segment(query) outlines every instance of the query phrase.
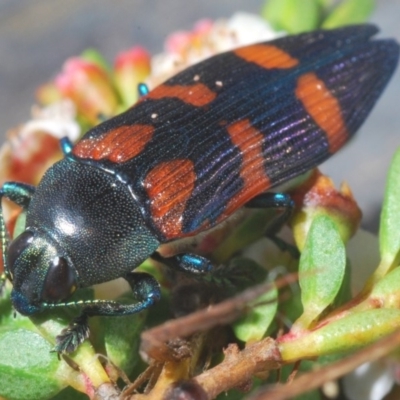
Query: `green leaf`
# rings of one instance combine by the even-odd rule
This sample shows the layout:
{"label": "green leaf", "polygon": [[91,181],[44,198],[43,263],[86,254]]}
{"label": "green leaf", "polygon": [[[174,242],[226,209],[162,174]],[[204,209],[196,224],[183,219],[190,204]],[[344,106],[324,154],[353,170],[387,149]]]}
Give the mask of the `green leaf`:
{"label": "green leaf", "polygon": [[[109,380],[100,362],[95,356],[95,352],[88,341],[80,345],[77,351],[71,354],[70,358],[79,366],[80,372],[74,370],[63,360],[59,360],[56,353],[51,352],[54,346],[56,337],[80,311],[74,307],[50,310],[41,313],[30,318],[18,315],[14,319],[9,294],[8,285],[5,299],[0,300],[0,382],[6,381],[11,383],[3,388],[0,384],[0,399],[3,395],[7,399],[39,398],[49,398],[68,385],[72,386],[81,391],[86,390],[81,374],[85,375],[94,385],[98,385]],[[81,298],[93,298],[93,289],[79,289]],[[24,388],[35,388],[38,390],[33,395]],[[23,386],[19,387],[19,380]]]}
{"label": "green leaf", "polygon": [[301,289],[301,298],[304,310],[303,314],[299,320],[305,329],[333,302],[341,287],[343,281],[346,265],[346,259],[345,248],[336,225],[328,216],[323,215],[319,215],[312,222],[300,260],[299,271],[299,282]]}
{"label": "green leaf", "polygon": [[340,3],[330,14],[322,23],[322,28],[329,29],[335,28],[346,25],[357,24],[362,23],[367,21],[372,13],[375,7],[375,0],[345,0]]}
{"label": "green leaf", "polygon": [[397,309],[387,309],[381,308],[352,313],[340,319],[335,320],[316,329],[296,337],[282,337],[279,344],[279,348],[283,361],[287,362],[291,362],[305,358],[319,357],[323,355],[338,353],[343,353],[355,350],[365,346],[395,331],[399,327],[400,321],[400,311]]}
{"label": "green leaf", "polygon": [[[277,308],[277,300],[278,293],[275,287],[269,291],[260,296],[248,305],[247,313],[233,324],[233,329],[237,338],[245,342],[260,340],[265,334],[276,314]],[[231,290],[234,289],[232,295],[267,280],[267,271],[260,265],[256,262],[247,258],[238,257],[233,259],[229,265],[220,271],[226,276],[225,284],[232,285]]]}
{"label": "green leaf", "polygon": [[351,277],[351,267],[350,260],[346,258],[346,263],[344,275],[340,289],[337,294],[334,300],[333,304],[334,308],[338,307],[351,300],[352,296]]}
{"label": "green leaf", "polygon": [[319,0],[319,3],[321,7],[325,10],[329,9],[329,7],[331,7],[335,0]]}
{"label": "green leaf", "polygon": [[271,0],[266,2],[262,9],[261,14],[272,26],[276,31],[283,30],[292,33],[297,33],[314,30],[319,26],[321,10],[320,0]]}
{"label": "green leaf", "polygon": [[299,318],[303,311],[303,308],[301,302],[301,294],[300,289],[296,283],[292,283],[291,285],[284,289],[285,291],[282,299],[279,303],[279,309],[281,314],[285,316],[285,320],[292,323]]}
{"label": "green leaf", "polygon": [[386,275],[379,280],[373,287],[371,293],[369,297],[375,302],[384,308],[399,308],[400,302],[400,293],[399,289],[400,275],[400,267],[395,268]]}
{"label": "green leaf", "polygon": [[262,339],[273,320],[276,314],[277,308],[277,303],[278,291],[275,287],[258,298],[257,298],[253,304],[249,306],[250,308],[249,312],[242,318],[237,321],[233,324],[233,329],[237,338],[245,342],[253,342]]}
{"label": "green leaf", "polygon": [[[389,170],[381,215],[379,236],[380,252],[382,261],[381,264],[386,271],[390,268],[399,264],[400,252],[400,231],[399,227],[400,215],[400,148],[396,151]],[[385,271],[384,270],[382,274],[383,276]]]}
{"label": "green leaf", "polygon": [[10,400],[34,400],[47,399],[60,391],[65,385],[58,379],[56,373],[60,362],[55,353],[51,353],[51,346],[45,339],[35,332],[23,329],[13,331],[0,333],[0,352],[1,356],[0,361],[0,396]]}

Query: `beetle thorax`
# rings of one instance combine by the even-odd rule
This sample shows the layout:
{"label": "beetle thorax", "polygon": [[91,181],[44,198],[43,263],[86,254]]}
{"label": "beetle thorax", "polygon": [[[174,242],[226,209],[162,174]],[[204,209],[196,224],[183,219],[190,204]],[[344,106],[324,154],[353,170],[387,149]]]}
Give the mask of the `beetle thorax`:
{"label": "beetle thorax", "polygon": [[158,242],[145,223],[139,207],[126,186],[113,175],[86,164],[65,159],[55,165],[46,173],[38,187],[29,209],[27,217],[27,227],[42,230],[53,239],[72,262],[77,272],[80,286],[82,287],[111,280],[125,275],[151,255],[158,246]]}

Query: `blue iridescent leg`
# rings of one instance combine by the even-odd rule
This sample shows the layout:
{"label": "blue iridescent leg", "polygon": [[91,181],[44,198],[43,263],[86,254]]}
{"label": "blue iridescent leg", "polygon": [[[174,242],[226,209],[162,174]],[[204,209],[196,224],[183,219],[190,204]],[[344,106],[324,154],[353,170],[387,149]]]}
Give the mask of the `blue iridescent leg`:
{"label": "blue iridescent leg", "polygon": [[294,208],[294,203],[289,194],[282,193],[266,192],[256,196],[248,202],[247,202],[245,206],[251,208],[282,208],[286,210],[289,209],[290,211]]}
{"label": "blue iridescent leg", "polygon": [[189,253],[187,254],[181,254],[171,257],[162,257],[158,252],[154,252],[151,257],[155,260],[161,262],[169,267],[183,271],[195,274],[202,274],[206,273],[211,272],[214,268],[212,264],[207,258],[194,254]]}
{"label": "blue iridescent leg", "polygon": [[57,336],[54,351],[61,353],[69,353],[74,351],[89,335],[88,318],[94,316],[122,316],[137,313],[149,307],[159,300],[161,296],[160,288],[159,284],[154,277],[146,273],[132,272],[124,276],[130,285],[139,302],[132,304],[124,304],[114,301],[100,300],[82,301],[84,302],[48,305],[48,308],[55,307],[66,307],[76,305],[76,304],[85,306],[80,315],[65,329]]}
{"label": "blue iridescent leg", "polygon": [[7,198],[21,207],[26,210],[27,209],[32,198],[35,192],[35,187],[31,185],[26,184],[17,182],[7,182],[3,184],[3,185],[0,191],[0,196]]}
{"label": "blue iridescent leg", "polygon": [[[276,193],[264,193],[256,197],[246,204],[246,207],[253,208],[282,208],[284,211],[273,222],[272,227],[269,227],[268,232],[270,235],[270,228],[274,234],[278,230],[291,214],[294,204],[289,195]],[[194,254],[181,254],[171,257],[163,257],[156,251],[151,257],[155,260],[175,269],[196,274],[202,274],[210,272],[214,270],[212,263],[207,258]]]}

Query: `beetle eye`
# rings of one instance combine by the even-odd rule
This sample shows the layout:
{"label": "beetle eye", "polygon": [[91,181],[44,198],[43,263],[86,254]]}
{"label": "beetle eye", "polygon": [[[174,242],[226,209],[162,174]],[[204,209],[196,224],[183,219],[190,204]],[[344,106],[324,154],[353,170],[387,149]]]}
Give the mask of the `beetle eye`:
{"label": "beetle eye", "polygon": [[76,289],[75,280],[75,276],[74,272],[65,259],[60,257],[55,257],[52,261],[48,270],[43,289],[42,296],[42,300],[49,302],[55,302],[60,301],[68,297]]}
{"label": "beetle eye", "polygon": [[11,273],[14,274],[14,264],[21,254],[32,242],[34,235],[31,231],[25,231],[12,241],[8,248],[7,255],[7,261],[8,267]]}

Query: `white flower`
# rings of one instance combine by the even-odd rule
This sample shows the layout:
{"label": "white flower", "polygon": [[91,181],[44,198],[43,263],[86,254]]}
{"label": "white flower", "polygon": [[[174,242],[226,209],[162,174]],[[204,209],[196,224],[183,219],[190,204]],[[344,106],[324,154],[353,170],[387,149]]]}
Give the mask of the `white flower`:
{"label": "white flower", "polygon": [[386,394],[390,391],[394,383],[394,380],[390,370],[384,361],[378,361],[380,362],[366,363],[360,366],[354,371],[343,378],[343,386],[346,396],[351,400],[380,400],[384,398]]}
{"label": "white flower", "polygon": [[281,35],[272,29],[266,20],[257,15],[242,12],[238,12],[232,16],[229,20],[221,19],[214,22],[207,20],[203,20],[196,24],[193,30],[189,32],[181,31],[175,33],[168,37],[166,41],[166,52],[153,56],[151,63],[151,75],[147,82],[151,88],[153,88],[178,72],[192,65],[213,55],[242,46],[257,42],[271,40]]}
{"label": "white flower", "polygon": [[21,127],[20,135],[23,136],[28,135],[32,132],[43,131],[59,139],[67,137],[74,142],[79,138],[80,132],[80,128],[76,120],[76,108],[74,104],[71,100],[66,99],[43,108],[33,107],[32,112],[33,118]]}

